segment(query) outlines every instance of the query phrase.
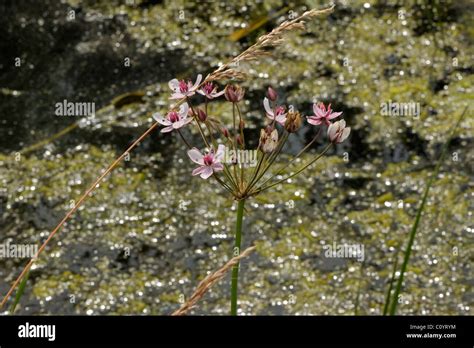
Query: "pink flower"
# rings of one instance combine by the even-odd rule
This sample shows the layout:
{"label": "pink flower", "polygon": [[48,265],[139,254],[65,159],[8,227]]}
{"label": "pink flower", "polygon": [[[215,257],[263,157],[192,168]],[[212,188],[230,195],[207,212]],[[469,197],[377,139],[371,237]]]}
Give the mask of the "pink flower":
{"label": "pink flower", "polygon": [[183,103],[180,107],[179,111],[172,111],[167,114],[166,118],[164,118],[158,113],[154,114],[153,117],[156,121],[166,127],[161,130],[162,133],[170,132],[174,130],[174,129],[178,129],[190,123],[193,119],[192,117],[188,117],[189,107],[187,103]]}
{"label": "pink flower", "polygon": [[224,170],[224,166],[221,162],[224,156],[225,146],[222,144],[220,144],[216,153],[212,150],[205,155],[204,155],[196,148],[190,149],[187,153],[192,161],[199,165],[199,167],[195,168],[192,173],[193,176],[200,175],[204,179],[208,179],[213,173]]}
{"label": "pink flower", "polygon": [[266,96],[263,103],[267,116],[268,117],[273,120],[284,126],[284,125],[286,121],[286,117],[287,113],[286,112],[286,108],[283,106],[277,106],[275,107],[275,111],[271,108],[269,100]]}
{"label": "pink flower", "polygon": [[350,127],[346,127],[346,123],[344,120],[340,120],[333,123],[328,127],[328,136],[330,141],[337,144],[343,142],[349,136],[350,132]]}
{"label": "pink flower", "polygon": [[309,123],[313,125],[319,125],[323,123],[327,125],[327,126],[331,125],[329,121],[341,115],[343,113],[341,112],[333,112],[331,108],[331,104],[328,105],[327,110],[325,104],[323,103],[314,103],[313,106],[314,115],[312,116],[307,117],[308,124]]}
{"label": "pink flower", "polygon": [[213,99],[218,97],[224,94],[225,91],[217,92],[217,86],[216,86],[211,82],[206,82],[197,92],[202,95],[206,96],[209,99]]}
{"label": "pink flower", "polygon": [[198,73],[196,81],[193,86],[192,81],[188,80],[188,81],[173,79],[169,81],[168,85],[174,92],[170,98],[171,99],[180,99],[194,95],[202,79],[202,75]]}

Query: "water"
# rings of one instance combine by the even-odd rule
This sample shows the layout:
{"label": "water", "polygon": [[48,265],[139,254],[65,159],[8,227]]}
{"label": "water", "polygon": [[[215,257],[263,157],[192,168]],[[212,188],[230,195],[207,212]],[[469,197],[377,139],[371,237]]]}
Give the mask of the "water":
{"label": "water", "polygon": [[[244,225],[243,246],[255,244],[258,250],[241,264],[240,302],[241,314],[353,314],[359,288],[359,314],[381,314],[396,249],[404,248],[422,193],[447,134],[465,105],[472,105],[473,57],[470,5],[457,2],[433,6],[394,2],[342,2],[328,19],[314,19],[306,33],[292,34],[270,59],[248,67],[251,79],[245,83],[249,102],[243,107],[252,122],[247,138],[256,137],[264,119],[262,103],[265,85],[274,85],[285,100],[308,115],[313,100],[331,102],[352,128],[351,138],[290,183],[248,201]],[[270,1],[257,5],[245,1],[212,3],[205,9],[194,3],[144,2],[131,6],[114,1],[98,5],[91,1],[45,1],[44,8],[26,1],[14,6],[0,5],[3,20],[0,65],[0,108],[2,126],[0,130],[0,235],[2,241],[42,243],[70,205],[108,164],[151,124],[151,114],[168,106],[168,79],[208,72],[255,41],[256,37],[283,20],[281,15],[237,42],[230,41],[227,36],[248,23],[284,7],[282,2]],[[108,178],[53,241],[35,265],[17,314],[168,314],[179,307],[180,298],[189,296],[202,278],[225,263],[231,255],[236,204],[213,183],[189,176],[193,167],[177,137],[154,133]],[[469,114],[449,149],[449,155],[433,187],[414,246],[399,312],[405,314],[473,314],[472,238],[473,150],[472,129],[473,119]],[[228,275],[202,299],[193,314],[227,314],[229,309],[230,279]],[[92,120],[54,116],[54,104],[63,100],[95,102],[97,116]],[[365,261],[324,258],[324,246],[334,242],[365,245]],[[419,116],[381,116],[381,104],[392,101],[420,103]],[[0,259],[0,290],[4,294],[26,260]],[[77,121],[79,125],[65,135],[18,157],[18,152],[49,137]],[[291,142],[284,155],[294,154],[315,133],[302,130]],[[213,113],[227,122],[231,119],[227,105],[218,102]],[[302,13],[305,4],[298,1],[294,11]],[[16,56],[21,57],[21,67],[12,66]],[[75,10],[75,20],[68,20],[69,10]],[[314,144],[313,155],[324,144]],[[123,65],[128,56],[132,66]]]}

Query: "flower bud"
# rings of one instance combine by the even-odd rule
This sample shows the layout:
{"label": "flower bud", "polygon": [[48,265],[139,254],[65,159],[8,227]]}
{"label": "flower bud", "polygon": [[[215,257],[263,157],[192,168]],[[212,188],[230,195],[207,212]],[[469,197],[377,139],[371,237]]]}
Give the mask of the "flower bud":
{"label": "flower bud", "polygon": [[243,141],[240,135],[237,135],[236,140],[237,144],[241,146],[245,145],[243,143]]}
{"label": "flower bud", "polygon": [[205,122],[207,118],[207,115],[204,110],[200,109],[197,109],[197,115],[199,119],[201,122]]}
{"label": "flower bud", "polygon": [[230,134],[228,130],[226,129],[228,128],[223,127],[221,130],[223,135],[225,136],[223,137],[229,138],[230,136]]}
{"label": "flower bud", "polygon": [[266,95],[268,99],[272,101],[276,101],[278,97],[278,95],[277,93],[270,85],[267,90],[267,91]]}
{"label": "flower bud", "polygon": [[243,130],[245,126],[245,122],[242,120],[240,120],[239,125],[239,129],[242,130]]}
{"label": "flower bud", "polygon": [[302,123],[302,119],[300,113],[297,111],[292,111],[287,114],[287,115],[284,127],[289,133],[295,133],[300,127]]}
{"label": "flower bud", "polygon": [[264,153],[268,153],[272,152],[276,149],[278,141],[278,133],[277,129],[273,129],[270,127],[265,127],[267,128],[261,130],[259,142],[259,147]]}
{"label": "flower bud", "polygon": [[246,91],[243,88],[238,85],[227,85],[225,88],[225,96],[227,100],[233,103],[236,103],[242,100]]}

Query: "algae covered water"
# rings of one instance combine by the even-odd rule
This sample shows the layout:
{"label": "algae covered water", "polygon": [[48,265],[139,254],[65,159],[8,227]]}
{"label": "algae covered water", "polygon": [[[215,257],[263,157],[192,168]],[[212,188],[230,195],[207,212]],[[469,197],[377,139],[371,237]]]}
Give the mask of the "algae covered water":
{"label": "algae covered water", "polygon": [[[242,261],[239,290],[239,315],[381,315],[395,259],[401,259],[428,178],[432,174],[448,134],[465,107],[473,107],[473,5],[467,1],[339,1],[333,14],[307,22],[307,31],[292,33],[269,57],[249,65],[244,112],[250,115],[246,138],[257,138],[265,119],[262,100],[269,85],[298,110],[309,114],[313,102],[332,103],[333,110],[341,110],[352,132],[347,141],[335,147],[310,170],[275,188],[247,201],[242,237],[243,246],[256,245],[256,251]],[[140,1],[43,1],[40,7],[33,1],[3,2],[0,6],[0,117],[0,241],[6,251],[6,244],[40,245],[89,184],[137,137],[152,124],[152,113],[165,111],[169,101],[168,80],[208,73],[253,43],[262,34],[310,8],[324,6],[317,1],[210,2]],[[220,187],[190,176],[192,168],[178,137],[154,132],[115,170],[54,239],[33,268],[16,314],[170,314],[193,292],[200,280],[227,262],[232,254],[236,205]],[[472,111],[468,111],[448,149],[448,154],[431,189],[415,241],[398,308],[399,314],[438,315],[473,315],[473,166]],[[229,274],[192,309],[191,314],[228,314],[230,293]],[[25,257],[0,257],[0,292],[5,293],[26,262]],[[299,152],[315,134],[305,128],[285,146],[282,161]],[[225,124],[233,119],[223,101],[216,101],[214,112]],[[299,164],[323,149],[324,143],[317,142],[301,157]],[[187,137],[200,137],[197,131],[185,130]]]}

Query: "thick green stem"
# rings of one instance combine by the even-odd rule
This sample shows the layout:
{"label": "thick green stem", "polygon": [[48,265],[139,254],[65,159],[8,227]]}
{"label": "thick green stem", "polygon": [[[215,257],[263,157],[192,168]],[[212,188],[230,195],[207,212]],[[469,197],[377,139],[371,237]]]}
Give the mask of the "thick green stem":
{"label": "thick green stem", "polygon": [[[235,236],[235,240],[233,252],[234,257],[240,255],[241,243],[241,238],[243,217],[244,211],[245,199],[241,199],[238,203]],[[237,308],[238,286],[239,264],[238,262],[232,269],[231,290],[231,315],[237,315]]]}

